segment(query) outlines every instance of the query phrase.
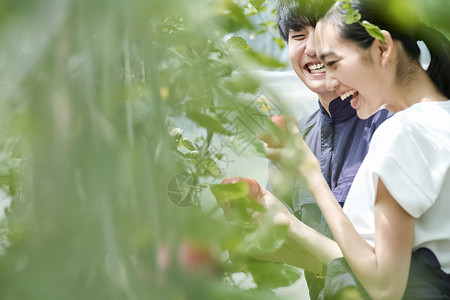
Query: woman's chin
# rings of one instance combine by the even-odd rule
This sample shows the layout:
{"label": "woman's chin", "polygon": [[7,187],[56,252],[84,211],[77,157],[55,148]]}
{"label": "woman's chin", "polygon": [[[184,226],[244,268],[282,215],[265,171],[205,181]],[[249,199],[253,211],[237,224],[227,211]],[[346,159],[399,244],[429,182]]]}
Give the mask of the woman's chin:
{"label": "woman's chin", "polygon": [[371,116],[366,113],[359,110],[356,111],[358,117],[363,120],[368,118]]}
{"label": "woman's chin", "polygon": [[360,119],[366,119],[370,117],[374,112],[370,111],[370,109],[368,109],[361,104],[360,97],[359,93],[355,93],[350,101],[350,104],[353,109],[355,109],[357,114]]}
{"label": "woman's chin", "polygon": [[356,110],[357,116],[361,119],[366,119],[370,117],[378,111],[379,110],[372,111],[371,109],[370,111],[359,108],[357,109]]}

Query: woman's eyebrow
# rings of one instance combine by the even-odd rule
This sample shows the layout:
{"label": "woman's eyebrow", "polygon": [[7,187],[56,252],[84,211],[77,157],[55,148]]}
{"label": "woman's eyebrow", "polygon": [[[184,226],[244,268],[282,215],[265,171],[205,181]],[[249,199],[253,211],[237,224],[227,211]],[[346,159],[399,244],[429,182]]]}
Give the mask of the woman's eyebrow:
{"label": "woman's eyebrow", "polygon": [[328,56],[334,55],[336,54],[332,51],[330,51],[328,52],[322,53],[319,58],[319,59],[323,61]]}

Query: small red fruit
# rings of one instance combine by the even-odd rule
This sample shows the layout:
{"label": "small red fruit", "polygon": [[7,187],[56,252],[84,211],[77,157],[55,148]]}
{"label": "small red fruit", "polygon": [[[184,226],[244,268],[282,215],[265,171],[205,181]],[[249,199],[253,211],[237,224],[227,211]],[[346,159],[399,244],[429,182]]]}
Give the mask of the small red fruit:
{"label": "small red fruit", "polygon": [[241,177],[233,177],[231,178],[223,179],[222,184],[228,184],[240,182],[245,182],[248,184],[249,188],[249,192],[247,196],[249,198],[256,201],[260,197],[261,193],[261,188],[258,182],[255,180],[251,178]]}
{"label": "small red fruit", "polygon": [[[285,115],[275,115],[271,117],[270,118],[272,122],[274,122],[275,125],[281,129],[287,129],[287,125]],[[291,119],[291,123],[292,121],[298,128],[298,123],[294,116],[291,115],[287,116]]]}
{"label": "small red fruit", "polygon": [[219,267],[218,260],[210,247],[203,245],[197,244],[187,240],[185,240],[180,243],[178,254],[179,261],[182,267],[187,273],[192,274],[197,274],[203,272],[207,272],[211,274],[215,274],[218,273]]}
{"label": "small red fruit", "polygon": [[288,124],[287,120],[293,123],[298,129],[298,123],[294,116],[290,115],[287,116],[283,115],[275,115],[270,117],[270,119],[282,132],[275,135],[270,132],[263,132],[259,134],[259,138],[266,143],[268,147],[273,148],[279,148],[283,146],[283,141],[285,138],[285,136],[288,132]]}

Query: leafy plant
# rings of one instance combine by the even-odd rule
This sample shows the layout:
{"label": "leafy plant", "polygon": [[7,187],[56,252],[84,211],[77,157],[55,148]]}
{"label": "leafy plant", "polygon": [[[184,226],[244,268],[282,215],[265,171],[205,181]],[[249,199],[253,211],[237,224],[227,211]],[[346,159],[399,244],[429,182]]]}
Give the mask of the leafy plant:
{"label": "leafy plant", "polygon": [[[215,186],[222,179],[228,151],[251,156],[264,157],[263,145],[255,136],[260,131],[276,131],[268,116],[284,111],[283,103],[269,101],[260,91],[260,83],[251,73],[256,68],[279,68],[285,66],[276,59],[253,48],[240,34],[245,31],[251,35],[272,35],[276,24],[259,16],[268,10],[267,2],[256,0],[175,0],[171,1],[107,0],[5,0],[0,2],[0,117],[0,203],[7,208],[0,224],[1,255],[0,262],[0,299],[273,299],[277,297],[271,289],[290,284],[300,277],[296,269],[281,264],[257,261],[247,254],[276,250],[283,241],[286,229],[281,226],[257,226],[246,214],[246,208],[264,210],[246,197],[245,185]],[[235,222],[224,221],[218,204],[206,205],[200,197],[210,190],[222,201],[237,201],[243,214]],[[184,266],[196,265],[185,261],[184,249],[192,254],[207,253],[214,267],[192,272]],[[246,288],[237,285],[233,276],[237,271],[252,275],[254,285]],[[436,23],[445,24],[443,14],[426,1],[422,5],[437,14]],[[282,46],[280,38],[272,36],[273,40]]]}
{"label": "leafy plant", "polygon": [[357,9],[353,9],[352,4],[352,0],[342,0],[342,8],[346,10],[345,20],[346,24],[358,23],[365,28],[370,35],[374,38],[379,40],[384,43],[385,39],[385,38],[380,29],[378,26],[374,25],[369,22],[365,20],[361,20],[361,15]]}

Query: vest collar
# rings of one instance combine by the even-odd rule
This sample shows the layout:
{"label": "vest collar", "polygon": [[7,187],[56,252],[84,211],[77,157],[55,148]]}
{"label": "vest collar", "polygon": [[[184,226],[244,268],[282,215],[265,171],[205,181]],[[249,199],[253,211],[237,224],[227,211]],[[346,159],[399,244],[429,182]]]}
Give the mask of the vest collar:
{"label": "vest collar", "polygon": [[346,120],[352,117],[356,114],[356,110],[351,107],[350,102],[350,98],[346,98],[343,102],[340,97],[336,98],[330,102],[329,106],[329,110],[331,117],[330,117],[325,109],[320,103],[320,100],[319,103],[320,109],[322,114],[326,117],[334,119],[336,121],[341,122]]}

